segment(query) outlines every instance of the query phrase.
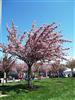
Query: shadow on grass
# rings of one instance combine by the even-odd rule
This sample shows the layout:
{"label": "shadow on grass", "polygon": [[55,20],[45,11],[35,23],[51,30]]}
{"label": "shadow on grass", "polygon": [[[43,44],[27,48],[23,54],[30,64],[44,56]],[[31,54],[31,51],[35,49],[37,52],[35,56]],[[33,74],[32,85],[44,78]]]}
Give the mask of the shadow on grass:
{"label": "shadow on grass", "polygon": [[27,85],[28,84],[18,84],[14,85],[10,86],[12,85],[8,85],[0,86],[0,90],[2,93],[3,94],[8,94],[10,92],[16,92],[18,94],[23,93],[21,92],[27,93],[31,91],[35,91],[42,88],[44,86],[33,85],[33,87],[29,89]]}

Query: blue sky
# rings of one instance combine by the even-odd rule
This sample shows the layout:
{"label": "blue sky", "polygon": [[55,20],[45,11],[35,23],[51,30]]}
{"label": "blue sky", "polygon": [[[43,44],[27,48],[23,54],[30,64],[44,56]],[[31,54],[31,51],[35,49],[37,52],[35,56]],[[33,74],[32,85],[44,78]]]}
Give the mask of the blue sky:
{"label": "blue sky", "polygon": [[48,24],[54,22],[55,22],[59,25],[60,23],[60,27],[58,29],[59,31],[62,30],[62,33],[65,39],[72,40],[72,43],[65,46],[70,46],[71,48],[70,52],[69,50],[69,54],[71,57],[75,57],[75,53],[74,51],[75,47],[74,43],[75,38],[74,31],[75,33],[74,27],[75,23],[74,22],[74,6],[75,2],[72,0],[2,0],[2,21],[0,35],[0,42],[5,43],[7,43],[7,38],[6,23],[8,23],[10,27],[11,26],[11,22],[13,18],[15,24],[21,33],[30,29],[31,27],[32,22],[35,20],[38,27],[39,26],[43,24]]}

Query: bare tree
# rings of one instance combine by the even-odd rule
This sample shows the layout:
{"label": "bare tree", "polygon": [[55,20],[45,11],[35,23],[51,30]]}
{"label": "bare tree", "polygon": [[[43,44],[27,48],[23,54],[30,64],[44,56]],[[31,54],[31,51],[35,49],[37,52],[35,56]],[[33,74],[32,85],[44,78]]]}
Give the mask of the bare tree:
{"label": "bare tree", "polygon": [[71,59],[73,60],[69,60],[66,64],[66,67],[71,68],[72,75],[73,77],[73,70],[75,67],[75,59]]}
{"label": "bare tree", "polygon": [[6,81],[7,83],[7,76],[8,74],[11,70],[15,62],[14,58],[13,60],[11,55],[9,58],[7,53],[5,53],[2,61],[1,60],[0,72],[1,70],[4,74],[4,78]]}

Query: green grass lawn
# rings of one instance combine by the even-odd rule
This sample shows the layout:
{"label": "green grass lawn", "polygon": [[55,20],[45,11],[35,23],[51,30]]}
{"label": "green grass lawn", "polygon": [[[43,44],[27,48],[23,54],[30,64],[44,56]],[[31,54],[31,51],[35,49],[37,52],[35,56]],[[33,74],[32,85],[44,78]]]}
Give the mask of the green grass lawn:
{"label": "green grass lawn", "polygon": [[0,98],[0,100],[75,100],[75,78],[52,78],[54,79],[49,78],[51,79],[36,80],[32,83],[35,84],[37,87],[38,85],[38,88],[30,91],[26,89],[25,88],[26,81],[22,81],[17,83],[9,83],[4,86],[1,86],[0,84],[0,91],[2,91],[9,95],[8,97],[4,97]]}

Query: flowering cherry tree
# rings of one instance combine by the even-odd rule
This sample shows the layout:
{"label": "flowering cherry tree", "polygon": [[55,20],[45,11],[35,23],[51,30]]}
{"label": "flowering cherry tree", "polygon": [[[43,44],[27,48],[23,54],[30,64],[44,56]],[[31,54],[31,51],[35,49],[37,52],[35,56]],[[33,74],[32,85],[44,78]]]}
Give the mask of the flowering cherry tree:
{"label": "flowering cherry tree", "polygon": [[47,78],[47,72],[48,74],[50,67],[51,69],[51,64],[44,62],[46,63],[38,62],[36,63],[34,63],[32,68],[33,70],[32,71],[34,72],[38,72],[38,76],[39,76],[41,72],[45,72]]}
{"label": "flowering cherry tree", "polygon": [[63,48],[63,43],[66,42],[71,42],[67,40],[63,40],[62,38],[63,36],[59,33],[61,32],[56,32],[55,30],[58,26],[54,23],[47,25],[43,25],[40,27],[39,28],[35,27],[35,24],[32,25],[32,29],[28,32],[24,32],[24,34],[18,37],[18,33],[16,29],[16,27],[12,21],[12,26],[10,29],[7,25],[7,30],[9,34],[8,35],[8,45],[2,45],[1,43],[0,47],[4,50],[2,51],[5,51],[9,53],[14,56],[16,56],[20,59],[24,61],[28,66],[28,87],[31,87],[32,86],[31,81],[31,69],[32,65],[38,61],[50,61],[54,60],[53,61],[57,59],[66,59],[65,56],[66,56],[64,51],[70,49],[68,48]]}

